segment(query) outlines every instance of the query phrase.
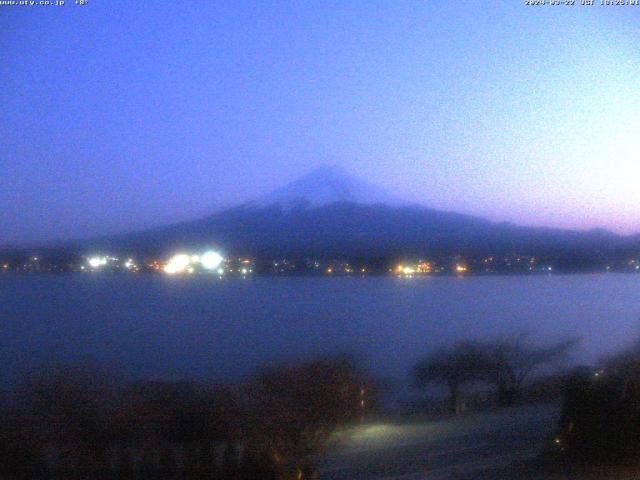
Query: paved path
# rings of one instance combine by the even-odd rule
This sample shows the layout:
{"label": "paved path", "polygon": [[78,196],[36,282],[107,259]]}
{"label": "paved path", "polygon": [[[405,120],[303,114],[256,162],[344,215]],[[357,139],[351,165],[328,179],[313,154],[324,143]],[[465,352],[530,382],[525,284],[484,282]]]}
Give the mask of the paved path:
{"label": "paved path", "polygon": [[392,421],[363,425],[337,436],[337,444],[321,464],[321,479],[342,480],[354,480],[365,479],[378,480],[505,479],[511,480],[520,478],[533,479],[551,477],[532,473],[532,465],[541,448],[553,433],[558,421],[559,409],[556,405],[544,405],[505,410],[493,414],[475,415],[438,421]]}

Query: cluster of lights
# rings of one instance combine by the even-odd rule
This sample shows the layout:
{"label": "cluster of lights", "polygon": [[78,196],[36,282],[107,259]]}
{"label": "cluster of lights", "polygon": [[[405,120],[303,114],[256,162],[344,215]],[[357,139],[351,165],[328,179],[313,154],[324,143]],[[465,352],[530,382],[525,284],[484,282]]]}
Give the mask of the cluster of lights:
{"label": "cluster of lights", "polygon": [[425,273],[419,269],[416,265],[399,264],[395,268],[395,273],[397,276],[410,278],[414,276],[415,274],[420,273]]}
{"label": "cluster of lights", "polygon": [[409,276],[409,277],[415,274],[415,270],[413,267],[409,266],[402,266],[402,269],[399,271],[405,276]]}
{"label": "cluster of lights", "polygon": [[98,269],[106,265],[107,265],[108,261],[107,257],[97,256],[92,256],[94,257],[90,257],[87,259],[89,266],[93,269]]}
{"label": "cluster of lights", "polygon": [[[351,275],[355,272],[354,267],[347,263],[338,262],[338,263],[328,265],[325,271],[327,275],[337,274],[335,275]],[[367,270],[361,268],[361,273],[363,273]],[[319,268],[319,263],[315,262],[318,266]]]}
{"label": "cluster of lights", "polygon": [[[132,271],[139,271],[139,267],[132,258],[127,258],[122,264],[117,257],[99,255],[95,255],[86,258],[87,264],[90,270],[94,270],[94,271],[102,269],[106,267],[113,269],[122,268]],[[86,266],[81,266],[81,270],[86,270]]]}
{"label": "cluster of lights", "polygon": [[432,263],[428,261],[421,260],[416,263],[406,264],[403,263],[399,264],[394,268],[389,270],[397,276],[412,277],[415,275],[422,275],[429,274],[434,272],[434,267]]}
{"label": "cluster of lights", "polygon": [[126,260],[124,264],[124,267],[129,270],[138,270],[138,266],[134,263],[133,259],[130,258]]}
{"label": "cluster of lights", "polygon": [[462,264],[456,264],[455,269],[456,273],[461,274],[467,272],[467,268],[466,265]]}
{"label": "cluster of lights", "polygon": [[177,254],[170,258],[164,267],[164,272],[168,274],[193,273],[198,266],[209,271],[215,271],[221,275],[224,273],[224,269],[219,267],[225,259],[217,252],[213,251],[207,251],[200,255],[196,254],[190,255],[183,253]]}

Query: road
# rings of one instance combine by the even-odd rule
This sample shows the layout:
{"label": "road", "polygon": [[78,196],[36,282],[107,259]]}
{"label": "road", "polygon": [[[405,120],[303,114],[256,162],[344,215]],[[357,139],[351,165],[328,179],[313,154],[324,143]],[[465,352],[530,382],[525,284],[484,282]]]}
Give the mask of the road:
{"label": "road", "polygon": [[341,480],[356,480],[360,479],[381,480],[501,479],[536,478],[552,478],[547,475],[534,475],[532,467],[543,446],[553,434],[558,421],[559,409],[558,405],[538,405],[504,410],[496,413],[472,415],[436,421],[396,420],[365,424],[336,435],[335,444],[321,464],[320,479]]}

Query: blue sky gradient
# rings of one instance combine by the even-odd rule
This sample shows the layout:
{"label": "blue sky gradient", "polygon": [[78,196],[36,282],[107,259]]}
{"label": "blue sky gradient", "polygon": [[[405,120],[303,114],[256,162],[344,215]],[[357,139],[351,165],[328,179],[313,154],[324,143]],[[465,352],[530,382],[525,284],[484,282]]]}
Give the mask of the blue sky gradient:
{"label": "blue sky gradient", "polygon": [[582,228],[604,227],[622,233],[640,232],[640,87],[640,6],[525,6],[523,1],[470,2],[144,2],[91,0],[86,7],[0,7],[0,224],[0,244],[32,243],[126,231],[195,217],[263,195],[322,164],[336,164],[414,203],[522,224]]}

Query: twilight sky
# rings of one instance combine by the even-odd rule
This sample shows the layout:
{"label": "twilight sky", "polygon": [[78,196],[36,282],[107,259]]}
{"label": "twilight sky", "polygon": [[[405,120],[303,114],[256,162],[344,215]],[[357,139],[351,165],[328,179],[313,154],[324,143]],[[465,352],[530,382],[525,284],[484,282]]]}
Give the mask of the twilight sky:
{"label": "twilight sky", "polygon": [[32,243],[130,230],[195,217],[262,195],[322,164],[338,165],[409,200],[434,207],[524,224],[581,228],[604,227],[623,233],[640,232],[640,6],[575,6],[525,6],[523,1],[225,2],[168,2],[96,1],[79,8],[70,0],[65,7],[0,7],[0,244]]}

